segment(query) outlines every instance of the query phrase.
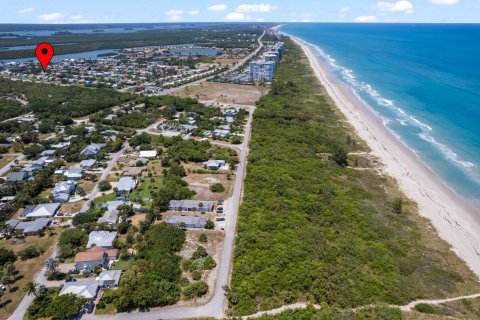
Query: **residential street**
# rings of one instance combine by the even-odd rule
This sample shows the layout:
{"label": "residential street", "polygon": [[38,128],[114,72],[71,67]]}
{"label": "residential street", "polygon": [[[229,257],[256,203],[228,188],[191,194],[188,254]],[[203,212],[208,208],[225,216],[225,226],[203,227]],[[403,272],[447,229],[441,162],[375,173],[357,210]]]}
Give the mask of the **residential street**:
{"label": "residential street", "polygon": [[125,142],[123,148],[118,152],[113,155],[107,167],[103,170],[102,174],[94,188],[88,196],[88,200],[85,202],[80,211],[81,212],[86,212],[89,208],[90,204],[95,198],[99,191],[99,187],[98,186],[100,181],[105,180],[107,179],[114,166],[116,165],[119,159],[124,153],[125,151],[129,146],[128,142]]}
{"label": "residential street", "polygon": [[251,128],[253,117],[254,107],[251,107],[249,116],[245,131],[245,138],[242,144],[233,146],[240,150],[240,163],[238,164],[237,171],[232,197],[228,199],[231,210],[225,211],[226,220],[225,237],[218,265],[217,277],[212,299],[206,305],[195,307],[175,307],[155,308],[148,312],[141,312],[121,313],[113,315],[104,315],[98,316],[85,314],[81,319],[110,320],[141,320],[176,319],[202,317],[215,317],[217,318],[225,316],[226,298],[223,287],[229,284],[231,267],[239,208],[242,199],[244,178],[246,174],[246,164],[249,148],[248,148],[251,132]]}
{"label": "residential street", "polygon": [[4,175],[4,174],[10,170],[10,169],[15,163],[17,161],[19,162],[23,160],[25,157],[23,154],[18,154],[20,155],[17,155],[16,159],[13,160],[2,168],[0,170],[0,176]]}

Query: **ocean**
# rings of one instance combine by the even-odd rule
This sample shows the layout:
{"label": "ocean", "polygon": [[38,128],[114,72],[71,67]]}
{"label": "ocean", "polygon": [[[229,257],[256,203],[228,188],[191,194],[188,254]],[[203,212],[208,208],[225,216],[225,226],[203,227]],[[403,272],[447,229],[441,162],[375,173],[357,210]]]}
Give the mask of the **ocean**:
{"label": "ocean", "polygon": [[480,24],[365,24],[291,23],[281,27],[280,31],[293,35],[313,45],[318,56],[338,79],[346,85],[375,113],[382,118],[385,126],[399,139],[410,148],[455,192],[479,208],[480,202]]}

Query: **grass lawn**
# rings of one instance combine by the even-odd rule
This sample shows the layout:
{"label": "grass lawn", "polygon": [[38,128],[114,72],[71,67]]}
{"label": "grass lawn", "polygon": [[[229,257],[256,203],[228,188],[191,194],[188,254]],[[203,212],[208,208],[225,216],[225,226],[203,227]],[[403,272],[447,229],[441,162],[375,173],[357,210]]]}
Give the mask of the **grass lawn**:
{"label": "grass lawn", "polygon": [[112,269],[115,270],[128,270],[133,264],[135,259],[131,258],[127,260],[118,260],[115,264]]}
{"label": "grass lawn", "polygon": [[10,314],[14,311],[25,294],[23,290],[27,282],[32,281],[36,272],[38,272],[42,267],[44,263],[50,256],[52,252],[60,234],[60,229],[55,229],[55,235],[51,236],[47,235],[43,237],[33,236],[27,237],[22,240],[4,240],[0,241],[0,248],[5,248],[13,250],[15,253],[32,245],[36,245],[46,251],[42,255],[36,258],[23,261],[19,259],[13,264],[18,272],[15,282],[10,284],[10,289],[7,290],[2,298],[2,302],[5,303],[4,307],[0,309],[0,319],[7,319]]}
{"label": "grass lawn", "polygon": [[161,177],[155,177],[153,178],[142,178],[140,183],[136,190],[133,191],[130,196],[130,199],[141,198],[152,198],[152,192],[154,192],[160,189],[163,185],[163,178]]}
{"label": "grass lawn", "polygon": [[12,161],[16,158],[16,155],[4,154],[0,159],[0,168],[2,168]]}
{"label": "grass lawn", "polygon": [[94,201],[95,204],[102,204],[108,201],[112,201],[116,200],[116,198],[115,193],[111,193],[109,194],[108,194],[95,198]]}
{"label": "grass lawn", "polygon": [[[110,314],[114,314],[117,312],[115,307],[112,302],[108,304],[106,304],[106,307],[102,309],[99,309],[97,303],[97,307],[95,310],[95,314],[97,315]],[[114,291],[111,289],[103,289],[103,294],[102,298],[107,297]]]}
{"label": "grass lawn", "polygon": [[155,177],[156,174],[157,175],[161,175],[162,173],[162,168],[161,161],[159,160],[152,160],[154,161],[150,161],[147,165],[147,171],[151,171]]}

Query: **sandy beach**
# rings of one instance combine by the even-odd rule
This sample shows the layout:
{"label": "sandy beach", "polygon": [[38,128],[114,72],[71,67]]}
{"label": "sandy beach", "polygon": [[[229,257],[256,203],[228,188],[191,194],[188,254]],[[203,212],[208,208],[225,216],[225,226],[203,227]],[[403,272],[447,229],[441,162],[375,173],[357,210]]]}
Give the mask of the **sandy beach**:
{"label": "sandy beach", "polygon": [[376,115],[353,94],[351,90],[334,78],[314,53],[312,48],[301,40],[293,38],[304,50],[316,75],[341,112],[355,129],[359,137],[366,141],[374,156],[378,157],[382,161],[384,172],[396,179],[397,183],[406,196],[417,203],[421,215],[429,219],[441,238],[447,241],[451,246],[453,251],[480,277],[480,217],[473,207],[444,184],[420,158],[392,134],[383,124],[381,119]]}

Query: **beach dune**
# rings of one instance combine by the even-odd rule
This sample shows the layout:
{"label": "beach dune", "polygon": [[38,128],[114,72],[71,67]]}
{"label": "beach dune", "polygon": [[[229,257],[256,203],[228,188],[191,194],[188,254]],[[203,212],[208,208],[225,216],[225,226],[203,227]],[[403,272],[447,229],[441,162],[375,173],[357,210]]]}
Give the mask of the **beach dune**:
{"label": "beach dune", "polygon": [[384,172],[394,178],[407,197],[417,203],[420,214],[430,220],[440,237],[449,243],[453,251],[480,277],[480,217],[478,212],[468,203],[447,186],[441,180],[418,156],[391,133],[384,125],[380,117],[375,114],[356,97],[350,89],[338,81],[314,53],[314,49],[300,39],[291,36],[294,41],[301,46],[309,60],[310,64],[316,75],[336,105],[356,131],[359,137],[366,141],[373,154],[382,161]]}

